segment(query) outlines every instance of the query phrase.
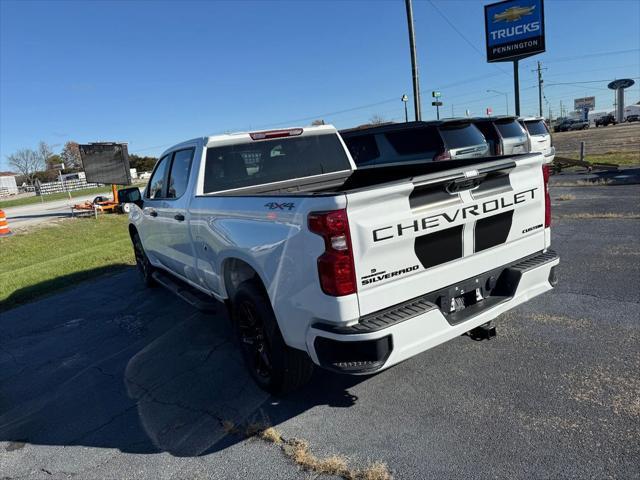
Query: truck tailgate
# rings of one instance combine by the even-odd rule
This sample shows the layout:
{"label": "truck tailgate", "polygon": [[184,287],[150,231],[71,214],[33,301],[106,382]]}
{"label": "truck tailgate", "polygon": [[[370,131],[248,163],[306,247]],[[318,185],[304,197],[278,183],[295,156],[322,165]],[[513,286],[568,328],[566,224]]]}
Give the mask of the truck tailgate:
{"label": "truck tailgate", "polygon": [[347,192],[347,207],[358,287],[360,314],[365,315],[442,288],[456,284],[545,249],[545,189],[542,171],[543,157],[537,153],[517,157],[500,159],[410,179],[367,189]]}

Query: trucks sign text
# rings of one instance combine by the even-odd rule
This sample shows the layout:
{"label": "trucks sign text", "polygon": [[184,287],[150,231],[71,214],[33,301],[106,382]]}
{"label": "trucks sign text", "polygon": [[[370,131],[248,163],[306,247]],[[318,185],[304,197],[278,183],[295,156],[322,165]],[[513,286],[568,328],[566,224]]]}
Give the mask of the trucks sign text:
{"label": "trucks sign text", "polygon": [[485,6],[485,23],[487,58],[487,62],[510,61],[539,53],[545,51],[544,18],[544,9],[543,0],[509,0],[492,4]]}

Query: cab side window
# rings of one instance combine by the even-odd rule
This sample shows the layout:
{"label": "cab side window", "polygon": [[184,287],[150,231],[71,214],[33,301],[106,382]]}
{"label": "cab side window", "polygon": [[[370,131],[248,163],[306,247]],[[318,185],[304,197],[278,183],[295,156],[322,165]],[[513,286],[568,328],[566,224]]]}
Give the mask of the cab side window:
{"label": "cab side window", "polygon": [[167,198],[178,199],[185,193],[188,181],[192,158],[194,151],[192,148],[175,152],[169,175]]}
{"label": "cab side window", "polygon": [[160,199],[165,197],[165,180],[168,166],[170,162],[171,153],[161,158],[150,180],[146,195],[150,199]]}

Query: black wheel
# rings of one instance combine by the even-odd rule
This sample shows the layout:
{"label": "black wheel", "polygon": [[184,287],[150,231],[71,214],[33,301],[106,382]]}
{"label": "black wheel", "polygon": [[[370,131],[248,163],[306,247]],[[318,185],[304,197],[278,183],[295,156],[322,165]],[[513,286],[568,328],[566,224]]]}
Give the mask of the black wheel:
{"label": "black wheel", "polygon": [[145,252],[139,236],[137,232],[132,235],[132,239],[134,250],[137,268],[146,287],[152,287],[156,285],[156,283],[152,276],[154,269],[149,260]]}
{"label": "black wheel", "polygon": [[241,283],[232,300],[232,313],[233,327],[246,365],[257,384],[263,389],[273,394],[279,395],[296,390],[308,382],[313,371],[313,364],[306,353],[287,346],[284,341],[278,326],[268,298],[263,289],[254,282],[249,281]]}

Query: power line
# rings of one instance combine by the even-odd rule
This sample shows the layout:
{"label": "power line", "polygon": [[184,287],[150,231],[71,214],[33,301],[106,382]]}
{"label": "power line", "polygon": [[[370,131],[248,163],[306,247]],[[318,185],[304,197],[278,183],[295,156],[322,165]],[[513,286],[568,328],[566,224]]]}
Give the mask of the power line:
{"label": "power line", "polygon": [[442,89],[449,88],[474,82],[488,78],[493,77],[500,75],[500,73],[491,73],[469,78],[465,80],[458,81],[443,85],[438,85],[437,88]]}
{"label": "power line", "polygon": [[337,111],[324,113],[319,114],[275,123],[266,124],[255,127],[256,128],[262,128],[272,126],[277,126],[285,124],[290,124],[303,121],[314,120],[319,118],[331,116],[349,112],[381,105],[397,101],[399,101],[399,97],[393,97],[393,98],[373,103],[366,105],[359,106]]}
{"label": "power line", "polygon": [[628,68],[640,68],[640,63],[633,63],[635,64],[620,65],[593,69],[583,70],[576,70],[545,75],[548,77],[555,77],[574,74],[583,73],[588,73],[600,71],[609,71],[613,69]]}
{"label": "power line", "polygon": [[580,59],[614,55],[637,52],[640,51],[640,48],[633,48],[635,49],[617,50],[618,51],[601,52],[581,55],[569,57],[558,58],[554,60],[545,60],[546,63],[555,63],[561,61],[565,61],[576,60]]}
{"label": "power line", "polygon": [[[306,117],[283,121],[281,122],[264,124],[255,126],[248,130],[274,127],[286,124],[293,124],[299,122],[318,119],[324,117],[328,117],[350,112],[373,107],[397,101],[400,99],[395,97],[393,98],[369,104],[331,112],[327,112]],[[137,153],[173,145],[173,143],[140,148],[132,151],[129,153]],[[239,128],[235,129],[228,129],[224,131],[240,131],[247,130],[247,128]]]}
{"label": "power line", "polygon": [[[618,50],[614,51],[600,52],[575,56],[567,57],[563,57],[554,59],[552,56],[550,59],[545,58],[544,61],[546,64],[553,63],[568,61],[578,60],[586,58],[593,58],[597,57],[623,54],[636,52],[640,51],[640,48],[633,48],[635,49]],[[525,66],[534,66],[536,62],[531,62]]]}
{"label": "power line", "polygon": [[[596,83],[609,82],[612,80],[610,79],[605,79],[603,80],[582,81],[574,82],[563,82],[547,84],[547,86],[564,85],[572,85],[585,84]],[[631,77],[632,79],[636,79],[640,78],[640,77]]]}
{"label": "power line", "polygon": [[[485,58],[485,53],[478,49],[475,44],[468,39],[449,19],[432,0],[428,0],[428,2],[433,8],[445,21],[465,42],[483,58]],[[509,73],[501,68],[494,64],[493,66],[501,72],[506,75],[510,75]]]}

